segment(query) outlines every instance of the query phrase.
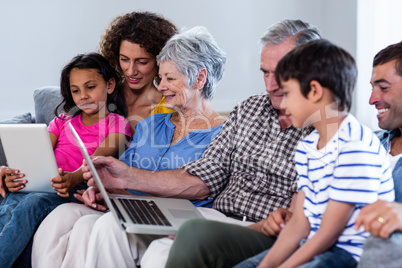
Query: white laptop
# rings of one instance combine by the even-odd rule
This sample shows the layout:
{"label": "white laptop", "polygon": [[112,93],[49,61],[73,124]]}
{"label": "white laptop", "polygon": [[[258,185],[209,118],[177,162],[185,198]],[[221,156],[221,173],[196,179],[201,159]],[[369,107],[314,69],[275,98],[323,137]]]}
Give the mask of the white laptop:
{"label": "white laptop", "polygon": [[147,196],[108,194],[90,157],[85,146],[77,133],[71,124],[68,124],[78,144],[99,189],[108,207],[115,217],[119,224],[127,233],[166,235],[175,234],[182,223],[189,219],[198,218],[202,218],[202,216],[197,210],[195,206],[189,201],[184,199],[162,198]]}
{"label": "white laptop", "polygon": [[28,182],[25,188],[21,189],[20,192],[47,192],[56,193],[51,184],[50,179],[59,175],[58,173],[56,161],[46,124],[0,124],[0,137],[9,168],[19,169],[20,172],[25,174],[25,178]]}

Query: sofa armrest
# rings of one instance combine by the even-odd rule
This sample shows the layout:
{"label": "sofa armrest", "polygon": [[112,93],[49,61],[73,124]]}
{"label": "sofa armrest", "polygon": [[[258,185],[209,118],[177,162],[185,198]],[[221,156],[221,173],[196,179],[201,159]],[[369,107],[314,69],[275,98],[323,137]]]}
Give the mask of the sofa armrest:
{"label": "sofa armrest", "polygon": [[[60,91],[60,87],[54,86],[40,88],[35,90],[33,94],[35,112],[35,116],[32,116],[31,113],[26,113],[12,118],[4,121],[0,121],[0,123],[7,124],[32,123],[44,123],[49,125],[50,121],[55,117],[54,112],[55,107],[61,102],[62,98]],[[0,165],[6,165],[6,160],[0,139]],[[59,113],[61,113],[63,109],[58,109]]]}

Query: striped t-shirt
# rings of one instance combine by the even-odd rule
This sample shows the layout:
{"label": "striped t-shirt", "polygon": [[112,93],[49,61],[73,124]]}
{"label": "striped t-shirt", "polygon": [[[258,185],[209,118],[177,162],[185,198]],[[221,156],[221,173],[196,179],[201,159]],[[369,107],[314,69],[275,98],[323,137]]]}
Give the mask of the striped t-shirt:
{"label": "striped t-shirt", "polygon": [[379,199],[390,201],[394,200],[392,172],[386,152],[376,135],[367,127],[359,123],[356,118],[349,114],[342,122],[337,132],[325,146],[318,151],[317,146],[319,135],[316,130],[298,143],[295,156],[296,168],[298,175],[298,189],[305,193],[304,212],[310,223],[311,229],[308,239],[312,237],[320,227],[322,218],[329,200],[340,202],[355,204],[355,209],[344,230],[335,246],[342,248],[352,254],[355,259],[359,260],[363,248],[363,244],[369,233],[364,231],[363,227],[355,231],[354,223],[362,207]]}

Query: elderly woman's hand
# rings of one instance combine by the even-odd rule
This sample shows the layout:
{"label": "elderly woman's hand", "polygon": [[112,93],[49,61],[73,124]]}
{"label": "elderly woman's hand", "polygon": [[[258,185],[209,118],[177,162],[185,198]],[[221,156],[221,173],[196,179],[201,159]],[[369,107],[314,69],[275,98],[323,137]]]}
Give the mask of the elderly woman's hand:
{"label": "elderly woman's hand", "polygon": [[395,202],[388,202],[381,200],[375,201],[375,203],[368,205],[362,209],[355,223],[356,225],[356,229],[358,229],[363,225],[366,231],[370,232],[374,236],[378,236],[383,238],[387,238],[395,231],[402,231],[402,204]]}
{"label": "elderly woman's hand", "polygon": [[76,199],[84,203],[85,205],[97,210],[102,211],[106,211],[107,207],[104,202],[102,194],[101,194],[96,186],[89,186],[86,191],[82,190],[79,190],[74,196]]}

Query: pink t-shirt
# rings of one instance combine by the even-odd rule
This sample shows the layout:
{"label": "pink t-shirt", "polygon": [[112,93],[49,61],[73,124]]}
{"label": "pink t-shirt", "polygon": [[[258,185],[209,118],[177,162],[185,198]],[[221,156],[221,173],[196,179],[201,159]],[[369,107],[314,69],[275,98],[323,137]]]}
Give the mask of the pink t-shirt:
{"label": "pink t-shirt", "polygon": [[63,169],[65,171],[72,172],[78,169],[82,164],[83,157],[77,144],[68,126],[68,122],[71,122],[73,126],[83,141],[90,155],[92,155],[94,152],[110,133],[121,133],[131,138],[131,128],[129,122],[124,117],[114,113],[110,113],[107,117],[95,124],[90,126],[83,125],[81,119],[81,114],[74,117],[63,114],[59,115],[60,119],[56,117],[49,123],[48,131],[54,134],[59,138],[54,149],[55,156],[58,167]]}

